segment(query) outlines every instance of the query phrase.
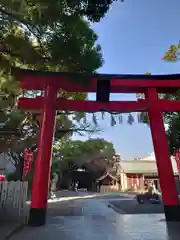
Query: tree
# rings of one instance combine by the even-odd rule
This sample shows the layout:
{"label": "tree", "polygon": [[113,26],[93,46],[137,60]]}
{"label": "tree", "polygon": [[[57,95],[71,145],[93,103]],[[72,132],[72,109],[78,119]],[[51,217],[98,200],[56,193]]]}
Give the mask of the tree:
{"label": "tree", "polygon": [[166,53],[164,54],[163,59],[164,60],[170,62],[175,62],[180,60],[180,43],[179,43],[176,45],[174,44],[170,46]]}
{"label": "tree", "polygon": [[[163,115],[164,123],[168,125],[168,130],[167,128],[166,132],[168,139],[170,153],[173,154],[175,150],[179,149],[180,147],[180,113],[173,112],[169,112],[167,113],[163,113]],[[169,62],[175,62],[180,60],[180,43],[176,44],[178,45],[171,45],[163,57],[163,60]],[[174,94],[161,94],[160,97],[165,99],[174,100],[180,100],[180,91],[178,91]],[[149,124],[148,116],[147,113],[141,113],[140,116],[140,120],[145,123],[148,124]],[[138,96],[138,98],[142,98],[144,96],[140,95],[142,96]]]}
{"label": "tree", "polygon": [[[11,67],[18,66],[30,68],[35,70],[81,72],[93,72],[103,64],[100,46],[96,44],[97,36],[90,27],[89,23],[83,19],[83,15],[94,21],[98,21],[107,9],[102,10],[98,16],[89,10],[89,5],[82,5],[77,1],[69,1],[65,6],[63,1],[54,1],[50,3],[49,1],[21,1],[11,2],[1,1],[0,8],[1,49],[0,60],[1,71],[0,74],[0,93],[1,97],[0,101],[1,111],[1,133],[0,137],[1,147],[0,151],[7,151],[13,156],[14,151],[18,155],[23,153],[24,148],[29,147],[37,143],[37,138],[39,131],[39,114],[22,111],[16,108],[16,104],[18,97],[22,95],[19,87],[10,74]],[[93,132],[95,129],[91,127],[92,125],[88,123],[81,124],[77,120],[81,115],[77,113],[72,113],[58,112],[56,128],[56,139],[60,138],[64,135],[68,133],[72,134],[73,131],[84,131]],[[61,96],[68,98],[81,99],[85,99],[87,94],[83,93],[69,94],[62,92]],[[25,92],[22,94],[36,96],[42,92],[32,91],[34,92]],[[96,9],[100,8],[96,5]],[[80,2],[85,4],[85,1]]]}
{"label": "tree", "polygon": [[[95,4],[91,1],[82,0],[80,1],[39,1],[29,0],[10,2],[3,0],[0,4],[0,35],[1,39],[0,44],[0,64],[1,68],[0,77],[0,97],[1,115],[3,115],[3,120],[1,123],[1,151],[13,150],[21,154],[23,148],[36,144],[39,127],[39,115],[36,113],[30,113],[25,111],[21,111],[16,108],[16,104],[19,96],[26,95],[40,95],[41,91],[26,92],[28,91],[21,92],[18,85],[14,80],[10,73],[11,67],[23,67],[37,70],[50,71],[87,72],[88,73],[95,72],[103,63],[100,46],[96,44],[97,36],[85,19],[86,18],[91,21],[98,22],[108,10],[113,0],[106,4]],[[85,122],[81,123],[78,121],[83,118],[85,114],[58,112],[57,120],[56,133],[57,138],[61,138],[64,134],[68,133],[72,134],[74,130],[78,132],[87,131],[91,133],[97,130],[97,126]],[[76,94],[61,92],[62,97],[77,99],[86,99],[87,93],[76,93]],[[115,125],[115,116],[111,116],[111,124]],[[69,119],[69,114],[73,117],[73,121]],[[93,115],[94,123],[96,123],[95,115]],[[20,131],[21,137],[18,135]]]}
{"label": "tree", "polygon": [[[180,147],[180,143],[179,145],[180,139],[180,113],[172,112],[168,112],[170,113],[165,113],[164,116],[165,123],[168,125],[167,134],[169,145],[169,149],[171,154],[174,154],[174,151],[179,149]],[[178,45],[171,45],[166,53],[164,54],[163,59],[165,61],[171,62],[175,62],[180,60],[180,43],[176,44]],[[174,94],[165,94],[163,97],[167,99],[174,100],[180,100],[180,91],[178,91]]]}
{"label": "tree", "polygon": [[167,134],[168,138],[170,153],[173,154],[174,154],[175,150],[176,150],[180,149],[180,113],[176,113],[178,114],[174,114],[173,117],[169,117],[168,122],[169,125],[168,126]]}
{"label": "tree", "polygon": [[[94,164],[94,160],[96,161],[95,168],[99,168],[104,169],[108,163],[108,159],[112,159],[115,153],[114,147],[112,143],[107,141],[103,139],[90,139],[86,141],[78,141],[80,140],[66,142],[63,147],[58,148],[58,146],[56,146],[56,155],[58,155],[59,160],[61,168],[62,169],[72,169],[81,168],[88,165],[90,167]],[[98,166],[98,161],[99,163],[102,158],[101,164],[102,162],[103,166]]]}
{"label": "tree", "polygon": [[56,164],[56,168],[58,165],[58,171],[54,169],[58,174],[59,177],[57,185],[59,186],[63,186],[67,188],[73,177],[73,173],[78,169],[87,169],[91,177],[95,180],[105,172],[111,166],[112,169],[112,160],[115,153],[114,147],[112,143],[107,141],[103,139],[90,139],[86,141],[80,141],[78,140],[74,141],[70,140],[65,142],[63,146],[61,145],[55,145],[54,157]]}
{"label": "tree", "polygon": [[[169,145],[170,153],[173,154],[176,149],[177,151],[180,147],[180,143],[179,145],[180,139],[180,114],[175,112],[165,113],[165,118],[166,124],[168,124],[167,134]],[[171,62],[175,62],[180,60],[179,55],[180,57],[180,45],[179,43],[176,45],[171,45],[168,50],[165,54],[163,58],[166,61]],[[180,100],[180,92],[178,91],[174,94],[167,94],[163,96],[167,99],[177,100]]]}

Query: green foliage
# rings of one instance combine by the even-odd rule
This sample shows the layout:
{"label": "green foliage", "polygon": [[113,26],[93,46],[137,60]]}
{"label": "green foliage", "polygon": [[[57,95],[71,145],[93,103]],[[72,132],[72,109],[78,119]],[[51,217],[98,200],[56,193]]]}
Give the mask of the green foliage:
{"label": "green foliage", "polygon": [[112,143],[107,141],[103,139],[90,139],[86,141],[75,140],[77,141],[70,141],[65,144],[61,147],[55,146],[56,157],[58,154],[60,166],[61,169],[72,169],[80,167],[83,167],[83,165],[93,160],[101,158],[103,159],[108,158],[112,158],[112,157],[115,153],[114,147]]}
{"label": "green foliage", "polygon": [[[16,104],[18,99],[22,94],[35,96],[40,93],[35,91],[27,92],[22,92],[19,88],[18,84],[11,75],[11,67],[20,67],[46,71],[59,71],[89,73],[95,72],[103,63],[101,48],[96,42],[98,38],[97,34],[92,30],[88,21],[98,22],[105,14],[108,10],[113,0],[106,4],[100,4],[85,0],[61,1],[58,0],[46,1],[23,0],[9,1],[2,0],[0,4],[0,64],[1,68],[0,75],[0,104],[2,112],[1,119],[5,125],[0,130],[4,130],[4,127],[14,129],[15,131],[21,129],[23,133],[21,138],[15,134],[8,136],[1,134],[0,139],[1,147],[0,151],[7,151],[9,148],[19,154],[24,148],[36,145],[39,132],[39,114],[35,112],[31,113],[17,109]],[[79,121],[86,115],[77,113],[58,112],[55,136],[57,140],[69,133],[67,137],[71,136],[74,129],[78,128],[78,132],[85,131],[89,128],[92,132],[97,130],[97,122],[94,117],[95,128],[84,121],[82,125]],[[60,96],[73,99],[86,99],[87,93],[67,93],[62,91]],[[115,116],[111,116],[111,126],[116,124]],[[80,79],[75,78],[74,81],[82,81],[86,84],[86,78]],[[28,127],[24,134],[24,126]]]}
{"label": "green foliage", "polygon": [[[15,130],[21,128],[24,124],[28,125],[28,129],[34,128],[34,132],[33,143],[37,141],[39,118],[38,113],[27,113],[15,108],[18,97],[22,94],[17,83],[10,74],[10,70],[12,66],[28,68],[47,71],[90,72],[96,71],[103,63],[100,46],[96,42],[98,38],[96,34],[91,28],[88,22],[84,20],[84,16],[94,21],[98,21],[105,14],[106,9],[101,8],[102,12],[97,16],[96,11],[89,12],[89,2],[83,1],[59,1],[55,0],[51,1],[36,1],[32,0],[24,1],[17,0],[12,2],[6,1],[1,1],[0,6],[0,64],[1,68],[0,77],[0,104],[1,108],[0,121],[6,123],[4,127],[7,129],[11,128]],[[75,127],[67,114],[58,112],[56,128],[56,138],[60,138],[68,132],[64,131]],[[17,141],[19,147],[19,137],[13,136],[8,136],[0,135],[0,142],[4,143],[1,147],[1,151],[5,151],[5,146],[13,146]],[[69,93],[61,92],[61,96],[74,99],[86,99],[87,93]],[[20,151],[27,146],[27,140],[32,140],[32,136],[29,138],[26,133],[26,137],[20,140],[22,146]],[[37,91],[25,92],[23,93],[30,96],[33,93],[36,97]],[[95,4],[92,8],[99,9]],[[70,115],[78,115],[74,113]]]}
{"label": "green foliage", "polygon": [[[173,154],[175,150],[179,149],[180,147],[180,114],[178,113],[170,112],[165,114],[164,115],[164,119],[166,124],[168,124],[167,137],[168,137],[169,147],[170,153]],[[175,44],[171,45],[168,50],[165,54],[163,58],[165,61],[170,62],[176,62],[180,60],[180,43],[176,44],[175,46]],[[165,99],[176,100],[180,100],[180,93],[179,91],[175,93],[177,94],[171,95],[173,94],[165,94],[164,97]]]}
{"label": "green foliage", "polygon": [[58,170],[59,172],[59,162],[57,161],[52,161],[51,172],[50,177],[51,181],[55,176],[55,175],[57,172]]}
{"label": "green foliage", "polygon": [[7,180],[10,181],[19,181],[20,179],[19,180],[19,175],[15,172],[11,173],[7,175]]}
{"label": "green foliage", "polygon": [[[164,121],[168,126],[168,128],[166,132],[167,134],[169,145],[169,149],[171,154],[173,154],[176,149],[177,151],[180,147],[179,140],[180,142],[180,114],[176,112],[171,112],[167,113],[164,113]],[[180,100],[180,92],[178,91],[177,90],[176,94],[172,95],[173,94],[166,94],[163,96],[165,99],[174,100]]]}
{"label": "green foliage", "polygon": [[[101,48],[96,42],[98,37],[95,32],[91,29],[90,24],[83,18],[85,17],[89,20],[97,22],[107,12],[109,5],[99,7],[95,4],[91,6],[91,1],[59,1],[55,0],[49,1],[20,0],[12,1],[8,1],[2,0],[0,4],[0,106],[0,124],[0,152],[7,151],[15,152],[18,154],[22,153],[25,148],[29,147],[36,146],[39,129],[40,115],[36,112],[28,112],[17,109],[16,104],[18,99],[22,94],[18,84],[11,75],[11,67],[20,67],[46,71],[84,72],[88,73],[95,72],[103,63]],[[81,130],[85,131],[91,127],[88,123],[80,124],[79,121],[85,114],[74,113],[58,112],[57,117],[55,133],[55,141],[66,142],[75,129]],[[61,96],[66,98],[77,99],[86,99],[87,93],[67,93],[62,91]],[[51,177],[52,179],[57,169],[59,163],[55,159],[52,164]],[[33,168],[26,177],[31,189],[33,175]],[[34,91],[29,92],[22,92],[26,95],[34,97],[40,92]],[[9,179],[15,180],[19,180],[19,176],[15,173],[9,176]],[[3,133],[8,129],[12,129],[15,134],[9,135]],[[15,133],[21,129],[21,138]],[[80,81],[78,78],[72,81]],[[18,165],[18,159],[15,164]],[[82,79],[85,83],[86,79]]]}
{"label": "green foliage", "polygon": [[175,150],[176,150],[180,149],[180,113],[174,113],[173,116],[169,117],[168,126],[169,124],[168,128],[167,133],[169,144],[170,153],[173,154]]}
{"label": "green foliage", "polygon": [[19,0],[8,2],[4,0],[1,1],[2,9],[2,13],[7,11],[11,13],[12,18],[15,17],[20,20],[24,23],[28,22],[32,22],[32,24],[36,26],[40,22],[43,27],[47,25],[52,25],[61,18],[65,15],[75,15],[84,16],[90,20],[90,21],[97,22],[106,14],[109,9],[110,5],[112,4],[113,0],[108,1],[108,4],[106,1],[103,3],[95,2],[91,0],[54,0],[50,1],[46,0],[43,1],[39,0],[33,1],[35,0]]}
{"label": "green foliage", "polygon": [[[89,0],[61,1],[54,0],[52,1],[33,1],[35,0],[22,1],[18,0],[11,2],[3,0],[0,5],[0,51],[1,49],[0,60],[1,71],[0,74],[0,93],[4,99],[0,103],[4,111],[7,111],[7,107],[13,114],[19,112],[14,106],[18,96],[22,94],[17,83],[13,79],[9,73],[12,66],[17,66],[39,70],[48,71],[61,71],[91,73],[95,72],[103,63],[101,52],[101,47],[96,43],[98,36],[91,28],[89,23],[85,19],[96,22],[100,20],[108,10],[113,0],[103,4],[95,3]],[[57,118],[59,130],[55,136],[62,137],[62,129],[66,126],[74,128],[74,126],[66,114],[62,114]],[[61,96],[74,99],[86,99],[87,93],[71,93],[61,92]],[[17,124],[13,123],[13,127],[20,126],[22,121],[27,117],[29,124],[34,125],[31,121],[35,113],[27,115],[24,112],[22,118]],[[81,120],[84,116],[84,123],[86,129],[89,126],[86,122],[85,114],[75,113],[75,120]],[[111,117],[111,124],[113,127],[116,123],[116,118],[113,114]],[[79,79],[74,78],[73,81],[80,81],[86,84],[87,78]],[[93,120],[97,128],[97,122],[94,116]],[[12,114],[7,116],[8,120],[11,120]],[[63,128],[61,118],[65,123]],[[119,117],[119,122],[121,122],[122,117]],[[23,94],[31,94],[26,92]],[[78,129],[82,129],[81,125]],[[8,121],[12,123],[13,121]]]}
{"label": "green foliage", "polygon": [[175,62],[179,60],[180,60],[180,43],[179,43],[176,45],[174,44],[169,47],[168,51],[164,54],[163,59],[164,60],[170,62]]}
{"label": "green foliage", "polygon": [[[163,119],[165,124],[168,125],[168,130],[167,128],[166,132],[168,138],[169,148],[170,153],[173,154],[175,150],[179,149],[180,147],[180,114],[176,112],[169,112],[167,113],[163,113]],[[180,96],[179,91],[175,94],[177,95],[167,94],[161,95],[161,98],[165,99],[174,100],[180,100]],[[149,122],[148,115],[146,112],[142,112],[141,114],[140,112],[140,121],[142,121],[144,123],[149,125]]]}
{"label": "green foliage", "polygon": [[87,22],[80,16],[76,14],[66,14],[66,6],[59,4],[59,1],[54,1],[55,4],[44,1],[42,5],[40,1],[38,4],[27,0],[23,6],[20,1],[16,1],[19,8],[17,12],[17,7],[4,3],[0,9],[0,13],[3,19],[7,19],[7,25],[2,25],[3,31],[1,38],[1,44],[9,49],[9,54],[3,53],[1,57],[2,62],[1,65],[5,66],[4,68],[8,70],[12,65],[19,65],[35,69],[60,71],[81,72],[93,72],[102,65],[101,49],[99,45],[95,45],[97,38],[97,36],[90,27],[88,22]]}
{"label": "green foliage", "polygon": [[[173,154],[175,150],[180,149],[180,113],[170,112],[168,113],[163,113],[164,123],[168,125],[168,128],[166,132],[168,138],[169,148],[170,153]],[[180,60],[180,43],[176,44],[178,45],[171,45],[166,53],[164,54],[163,59],[164,61],[171,62],[175,62]],[[174,94],[162,94],[161,93],[160,98],[172,100],[180,100],[180,92],[178,91]],[[140,121],[142,121],[144,123],[149,124],[149,121],[147,113],[141,113],[140,116]]]}

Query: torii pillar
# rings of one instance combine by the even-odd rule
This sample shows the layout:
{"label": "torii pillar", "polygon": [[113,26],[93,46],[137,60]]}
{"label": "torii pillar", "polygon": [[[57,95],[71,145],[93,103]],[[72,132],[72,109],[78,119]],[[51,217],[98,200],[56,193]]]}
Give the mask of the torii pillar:
{"label": "torii pillar", "polygon": [[39,138],[38,147],[37,157],[35,163],[35,167],[33,180],[32,195],[32,199],[30,208],[29,225],[34,226],[41,226],[45,224],[46,220],[47,201],[49,188],[52,154],[52,148],[54,135],[54,131],[56,114],[56,106],[57,90],[55,86],[46,85],[45,89],[44,100],[44,106],[42,112],[42,118],[40,134]]}
{"label": "torii pillar", "polygon": [[158,106],[158,94],[155,88],[147,88],[146,98],[149,102],[149,106],[148,113],[153,143],[157,166],[159,178],[163,201],[164,206],[164,210],[167,221],[180,221],[180,208],[174,176],[168,144],[163,120],[162,113]]}

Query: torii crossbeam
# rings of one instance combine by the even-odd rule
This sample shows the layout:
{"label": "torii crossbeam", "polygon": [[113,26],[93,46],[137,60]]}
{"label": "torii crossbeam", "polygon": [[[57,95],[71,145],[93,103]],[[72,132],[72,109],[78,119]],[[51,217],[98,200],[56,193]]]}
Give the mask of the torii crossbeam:
{"label": "torii crossbeam", "polygon": [[[149,119],[158,171],[164,206],[165,215],[167,221],[180,221],[180,208],[178,194],[176,188],[167,140],[162,117],[162,112],[180,111],[180,101],[158,99],[158,93],[175,93],[180,87],[180,74],[168,75],[120,75],[100,74],[60,73],[35,71],[22,69],[13,69],[12,73],[20,83],[21,88],[27,90],[44,90],[44,96],[35,98],[19,98],[18,107],[30,110],[40,110],[42,113],[42,120],[38,146],[37,158],[35,163],[34,178],[33,182],[31,206],[29,224],[33,226],[40,226],[45,224],[48,192],[52,152],[52,145],[54,133],[56,110],[65,110],[89,112],[107,111],[108,112],[148,112]],[[62,90],[69,92],[96,92],[96,101],[80,100],[70,100],[63,98],[58,98],[57,93]],[[141,93],[145,94],[145,99],[141,99],[136,101],[109,101],[110,93]]]}

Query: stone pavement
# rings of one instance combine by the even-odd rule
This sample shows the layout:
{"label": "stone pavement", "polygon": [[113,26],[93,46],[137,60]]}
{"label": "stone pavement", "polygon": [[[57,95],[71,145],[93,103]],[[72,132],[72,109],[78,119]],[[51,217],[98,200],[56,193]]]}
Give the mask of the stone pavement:
{"label": "stone pavement", "polygon": [[[47,221],[47,225],[39,228],[34,228],[26,227],[18,234],[15,235],[10,239],[15,240],[30,240],[34,239],[43,240],[66,240],[113,240],[118,240],[116,239],[125,240],[125,239],[132,240],[179,240],[180,236],[180,223],[172,223],[167,225],[164,219],[164,214],[148,214],[150,215],[143,214],[129,215],[119,214],[107,206],[107,201],[99,199],[82,199],[68,202],[60,203],[50,206],[56,209],[52,215],[49,208],[49,215]],[[62,212],[60,209],[67,209],[67,211]]]}
{"label": "stone pavement", "polygon": [[8,236],[11,236],[14,232],[14,231],[18,229],[19,231],[19,229],[22,225],[18,223],[12,222],[8,223],[0,222],[0,239],[2,240],[6,240]]}
{"label": "stone pavement", "polygon": [[24,215],[18,217],[16,212],[13,212],[12,209],[10,213],[10,211],[1,211],[0,216],[0,240],[4,240],[9,238],[8,237],[12,235],[18,231],[20,231],[24,226],[27,219],[28,214],[29,210],[28,205],[26,211],[28,212],[24,212]]}
{"label": "stone pavement", "polygon": [[126,199],[125,200],[123,199],[119,200],[117,199],[111,200],[110,198],[110,203],[114,208],[114,205],[117,209],[117,211],[118,213],[120,208],[121,212],[124,211],[124,214],[158,214],[162,214],[164,213],[164,209],[163,204],[153,204],[149,203],[145,204],[138,204],[136,200],[137,199],[131,199],[130,201]]}

